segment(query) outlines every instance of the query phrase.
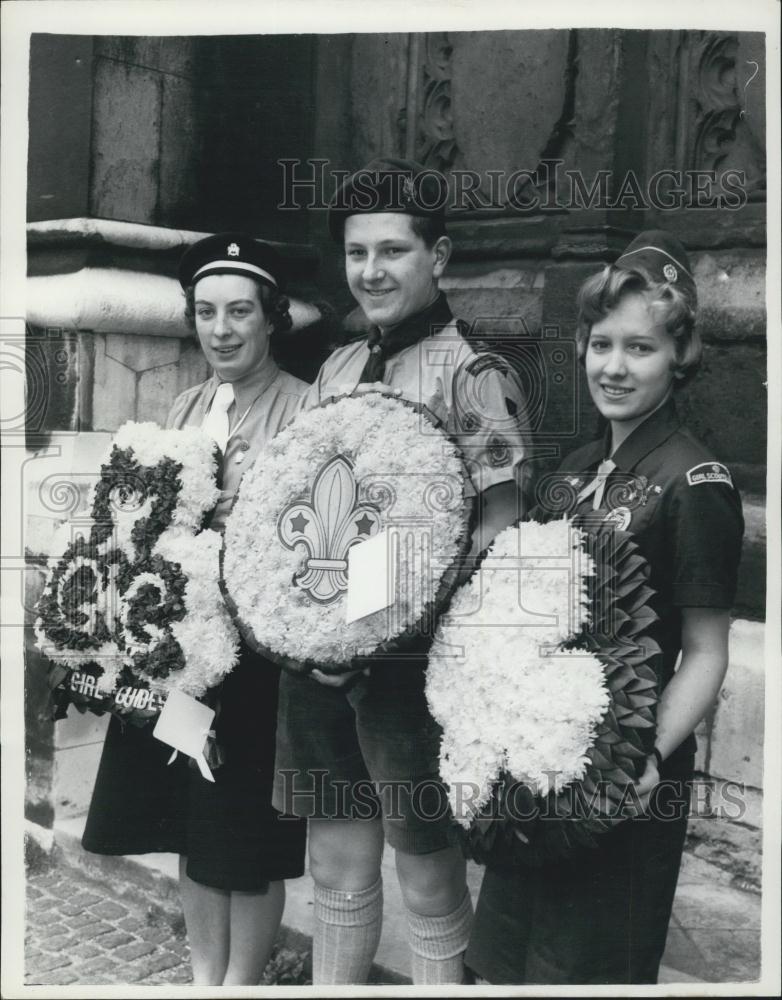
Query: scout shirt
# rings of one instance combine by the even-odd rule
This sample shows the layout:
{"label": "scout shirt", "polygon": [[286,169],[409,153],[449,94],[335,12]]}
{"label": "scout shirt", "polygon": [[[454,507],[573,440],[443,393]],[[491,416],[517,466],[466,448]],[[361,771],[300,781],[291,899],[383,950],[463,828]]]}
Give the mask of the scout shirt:
{"label": "scout shirt", "polygon": [[[509,362],[495,354],[477,351],[465,338],[462,324],[452,318],[443,293],[437,301],[438,315],[446,318],[442,325],[431,319],[435,311],[431,308],[406,320],[406,324],[422,323],[422,338],[388,358],[385,362],[383,384],[395,390],[400,397],[426,407],[461,450],[475,493],[480,493],[491,486],[510,481],[521,483],[520,465],[524,459],[525,401],[520,381]],[[332,398],[352,393],[360,383],[369,352],[365,338],[335,350],[325,363],[300,404],[305,409],[321,404]]]}
{"label": "scout shirt", "polygon": [[[280,370],[270,356],[258,370],[245,377],[242,384],[253,388],[257,393],[244,419],[240,413],[231,420],[237,431],[231,433],[224,452],[221,470],[221,495],[209,526],[214,530],[223,531],[244,473],[253,463],[259,454],[296,413],[301,399],[308,387],[306,383]],[[210,379],[186,391],[176,398],[168,415],[166,427],[201,426],[211,404],[220,381],[214,374]]]}
{"label": "scout shirt", "polygon": [[[572,502],[567,514],[588,531],[609,523],[632,534],[650,569],[649,584],[657,592],[650,603],[660,618],[654,634],[663,652],[662,687],[671,679],[681,647],[681,609],[685,607],[731,608],[735,595],[743,531],[741,501],[729,471],[681,426],[672,398],[638,426],[610,457],[616,467],[608,477],[599,510],[593,510],[593,496],[578,497],[590,483],[600,462],[606,457],[611,434],[576,450],[563,461],[553,481],[568,485]],[[694,737],[690,735],[676,752],[692,752],[695,747]],[[530,519],[548,520],[542,504],[530,512]]]}

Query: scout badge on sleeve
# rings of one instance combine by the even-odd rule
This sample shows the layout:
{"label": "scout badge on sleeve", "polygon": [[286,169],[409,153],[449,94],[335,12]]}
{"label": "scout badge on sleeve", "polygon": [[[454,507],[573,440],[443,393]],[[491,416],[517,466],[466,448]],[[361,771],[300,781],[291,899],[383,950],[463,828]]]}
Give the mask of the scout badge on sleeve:
{"label": "scout badge on sleeve", "polygon": [[431,628],[435,615],[453,589],[460,559],[470,544],[472,501],[464,495],[465,472],[459,451],[423,408],[377,391],[360,391],[299,414],[272,442],[262,459],[246,473],[226,527],[223,575],[226,599],[250,645],[290,669],[303,672],[315,667],[335,674],[351,668],[352,658],[398,650],[400,641]]}
{"label": "scout badge on sleeve", "polygon": [[439,765],[466,854],[480,861],[518,859],[533,864],[585,844],[626,816],[633,792],[654,742],[660,648],[648,633],[656,617],[649,606],[648,567],[628,534],[608,528],[589,535],[563,519],[543,524],[526,522],[498,534],[478,571],[455,595],[440,625],[428,660],[427,695],[432,714],[443,728]]}
{"label": "scout badge on sleeve", "polygon": [[119,429],[94,491],[89,532],[69,539],[63,553],[50,559],[48,577],[37,607],[36,644],[52,663],[51,677],[57,716],[64,717],[69,703],[101,713],[108,711],[140,723],[158,714],[169,692],[176,689],[198,698],[235,666],[239,638],[222,599],[218,582],[220,535],[202,527],[219,496],[214,442],[199,429],[164,430],[154,423],[130,423]]}
{"label": "scout badge on sleeve", "polygon": [[717,462],[709,461],[697,465],[688,470],[686,475],[689,486],[695,486],[704,483],[722,483],[733,487],[731,475],[727,467],[722,464]]}

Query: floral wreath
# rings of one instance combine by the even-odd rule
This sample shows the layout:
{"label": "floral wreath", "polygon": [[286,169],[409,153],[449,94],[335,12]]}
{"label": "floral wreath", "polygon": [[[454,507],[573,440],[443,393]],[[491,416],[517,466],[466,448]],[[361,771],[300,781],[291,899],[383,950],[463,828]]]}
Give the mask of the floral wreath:
{"label": "floral wreath", "polygon": [[566,854],[579,845],[594,846],[596,836],[627,816],[633,803],[632,786],[640,777],[654,742],[660,649],[648,631],[657,618],[649,606],[648,567],[628,534],[608,528],[589,535],[565,519],[542,524],[527,521],[498,534],[479,570],[453,597],[447,618],[442,620],[429,659],[427,695],[432,714],[443,728],[440,767],[465,853],[479,861],[497,860],[538,864],[545,858]]}
{"label": "floral wreath", "polygon": [[[473,500],[465,495],[466,474],[460,452],[432,416],[421,406],[373,389],[335,398],[301,414],[274,438],[264,455],[245,475],[226,527],[223,572],[226,597],[249,644],[291,670],[306,671],[315,667],[336,674],[350,668],[354,658],[403,651],[408,640],[434,629],[434,617],[454,588],[460,559],[469,547]],[[393,605],[348,623],[347,619],[348,555],[353,546],[388,529],[396,576]]]}
{"label": "floral wreath", "polygon": [[162,430],[157,424],[129,422],[119,429],[92,495],[90,531],[69,541],[62,555],[50,559],[48,577],[37,606],[36,643],[52,662],[51,683],[55,694],[56,717],[63,717],[69,703],[99,712],[108,711],[142,722],[158,713],[169,690],[176,688],[197,697],[216,684],[236,663],[238,635],[222,600],[218,577],[221,535],[203,526],[219,497],[214,443],[200,429]]}

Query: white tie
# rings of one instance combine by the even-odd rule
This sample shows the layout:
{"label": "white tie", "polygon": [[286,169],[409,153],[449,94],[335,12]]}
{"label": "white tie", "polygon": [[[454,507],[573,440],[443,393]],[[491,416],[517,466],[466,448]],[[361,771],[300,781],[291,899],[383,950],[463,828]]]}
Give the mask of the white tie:
{"label": "white tie", "polygon": [[594,494],[592,506],[593,510],[599,509],[604,493],[607,479],[611,473],[616,467],[615,463],[610,459],[605,459],[598,467],[594,478],[578,495],[577,501],[581,502]]}
{"label": "white tie", "polygon": [[234,392],[232,384],[228,382],[222,382],[217,388],[209,411],[202,424],[202,428],[217,444],[223,453],[225,450],[229,435],[229,423],[228,410],[234,401]]}

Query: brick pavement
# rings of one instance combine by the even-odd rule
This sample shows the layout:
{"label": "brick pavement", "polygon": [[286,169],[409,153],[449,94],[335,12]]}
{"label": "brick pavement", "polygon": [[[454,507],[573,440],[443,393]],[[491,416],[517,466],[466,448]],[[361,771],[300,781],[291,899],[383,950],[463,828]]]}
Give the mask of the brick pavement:
{"label": "brick pavement", "polygon": [[[102,985],[137,984],[142,985],[187,984],[192,982],[188,948],[183,917],[157,905],[150,893],[136,887],[134,892],[116,892],[61,859],[31,866],[27,876],[25,953],[25,985]],[[284,946],[276,948],[262,984],[309,985],[308,955]]]}
{"label": "brick pavement", "polygon": [[25,984],[30,985],[98,985],[136,983],[146,985],[192,983],[188,948],[183,920],[171,917],[142,896],[113,898],[104,886],[66,865],[54,864],[28,872],[25,948]]}
{"label": "brick pavement", "polygon": [[[170,874],[150,882],[134,859],[103,859],[83,853],[75,837],[69,851],[57,847],[52,855],[38,856],[28,871],[25,981],[28,985],[185,984],[191,982],[188,949],[175,879]],[[686,851],[659,983],[664,984],[687,982],[753,982],[760,974],[760,895],[748,885],[738,885],[731,875]],[[263,979],[263,985],[309,985],[310,979],[308,931],[311,925],[312,883],[307,877],[289,882],[284,926],[278,946]],[[384,860],[386,889],[384,939],[371,982],[376,984],[407,983],[409,957],[391,851]],[[480,872],[472,869],[472,892],[477,895]]]}

